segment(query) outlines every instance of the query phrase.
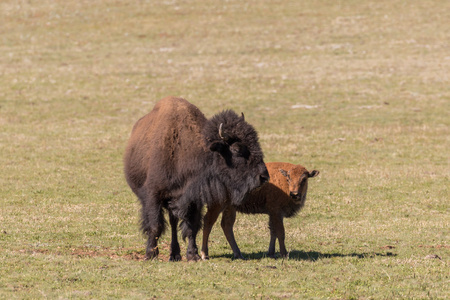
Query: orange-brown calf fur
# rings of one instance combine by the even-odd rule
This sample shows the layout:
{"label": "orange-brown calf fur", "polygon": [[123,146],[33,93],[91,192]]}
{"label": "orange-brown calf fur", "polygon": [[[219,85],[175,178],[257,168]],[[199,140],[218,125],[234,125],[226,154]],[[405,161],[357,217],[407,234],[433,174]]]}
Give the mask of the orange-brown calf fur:
{"label": "orange-brown calf fur", "polygon": [[225,235],[233,251],[235,258],[243,258],[234,237],[233,230],[237,211],[248,214],[269,214],[270,241],[268,255],[273,258],[275,254],[275,242],[278,238],[280,246],[280,253],[282,257],[287,257],[287,251],[285,245],[285,232],[283,222],[283,217],[292,217],[303,207],[306,199],[308,184],[308,178],[314,177],[318,175],[320,171],[314,170],[310,172],[300,165],[294,165],[289,163],[277,162],[265,163],[270,176],[270,181],[262,186],[259,190],[254,191],[248,195],[243,205],[237,206],[226,206],[216,205],[208,206],[208,210],[204,218],[204,224],[202,248],[202,259],[208,259],[208,238],[213,225],[222,211],[222,218],[221,225]]}

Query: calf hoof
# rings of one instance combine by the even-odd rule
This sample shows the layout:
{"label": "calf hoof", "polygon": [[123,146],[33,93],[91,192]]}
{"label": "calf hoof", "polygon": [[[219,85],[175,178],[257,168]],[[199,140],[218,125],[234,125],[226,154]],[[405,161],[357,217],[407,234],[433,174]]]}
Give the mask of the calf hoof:
{"label": "calf hoof", "polygon": [[205,254],[206,253],[202,251],[201,254],[201,259],[204,260],[209,260],[209,255]]}
{"label": "calf hoof", "polygon": [[181,261],[181,259],[182,259],[180,254],[175,254],[177,255],[171,255],[170,254],[169,261],[173,261],[173,262],[177,261]]}

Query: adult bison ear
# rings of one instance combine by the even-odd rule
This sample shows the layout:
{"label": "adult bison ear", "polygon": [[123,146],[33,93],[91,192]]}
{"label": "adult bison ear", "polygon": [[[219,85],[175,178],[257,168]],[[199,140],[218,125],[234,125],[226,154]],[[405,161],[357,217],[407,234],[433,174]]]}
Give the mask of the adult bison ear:
{"label": "adult bison ear", "polygon": [[211,151],[216,151],[220,153],[224,152],[227,146],[226,147],[225,143],[221,142],[215,142],[211,143],[209,148],[210,148]]}
{"label": "adult bison ear", "polygon": [[280,173],[288,179],[289,179],[289,175],[288,175],[287,171],[283,170],[284,169],[279,169]]}
{"label": "adult bison ear", "polygon": [[318,175],[319,175],[320,172],[318,170],[314,170],[310,172],[308,177],[310,178],[315,177]]}

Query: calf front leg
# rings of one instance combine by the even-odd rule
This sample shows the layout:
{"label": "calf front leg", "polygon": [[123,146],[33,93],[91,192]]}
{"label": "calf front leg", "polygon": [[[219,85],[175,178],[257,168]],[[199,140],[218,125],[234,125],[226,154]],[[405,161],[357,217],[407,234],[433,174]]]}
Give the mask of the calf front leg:
{"label": "calf front leg", "polygon": [[236,259],[244,259],[236,242],[233,230],[233,228],[236,218],[236,210],[233,206],[229,205],[223,210],[221,225],[225,235],[233,251],[234,257]]}
{"label": "calf front leg", "polygon": [[280,253],[282,257],[287,257],[287,253],[285,245],[285,233],[282,216],[276,215],[270,215],[269,219],[270,237],[270,242],[269,247],[268,256],[274,258],[275,256],[275,243],[276,239],[278,239],[280,246]]}
{"label": "calf front leg", "polygon": [[270,240],[268,252],[268,256],[272,258],[276,257],[275,256],[275,249],[276,237],[275,233],[270,227],[270,223],[269,221],[270,236]]}
{"label": "calf front leg", "polygon": [[209,253],[208,244],[209,236],[211,232],[212,228],[218,217],[222,209],[223,208],[219,205],[213,205],[209,207],[208,208],[207,212],[204,217],[203,237],[202,242],[201,257],[204,261],[209,259]]}
{"label": "calf front leg", "polygon": [[276,234],[279,242],[280,247],[280,251],[281,257],[286,258],[288,257],[288,253],[285,246],[285,231],[282,217],[280,217],[279,220],[279,226],[277,226]]}

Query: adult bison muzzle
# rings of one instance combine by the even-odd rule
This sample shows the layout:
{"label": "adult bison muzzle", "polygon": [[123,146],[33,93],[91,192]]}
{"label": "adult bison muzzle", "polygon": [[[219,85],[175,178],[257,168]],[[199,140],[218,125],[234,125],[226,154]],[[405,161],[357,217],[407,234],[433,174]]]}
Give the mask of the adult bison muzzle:
{"label": "adult bison muzzle", "polygon": [[142,230],[148,237],[146,252],[147,259],[155,258],[159,252],[157,243],[166,226],[163,209],[168,211],[172,234],[170,260],[176,261],[181,259],[177,233],[178,220],[182,219],[181,226],[183,239],[188,238],[187,260],[199,260],[196,236],[202,224],[202,205],[225,204],[240,205],[247,194],[269,180],[269,175],[263,160],[263,153],[259,145],[257,133],[253,127],[245,121],[244,116],[239,116],[231,110],[226,110],[207,120],[199,109],[184,99],[172,97],[168,97],[159,101],[150,113],[141,118],[134,126],[124,156],[124,170],[127,182],[142,204]]}

